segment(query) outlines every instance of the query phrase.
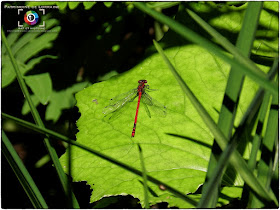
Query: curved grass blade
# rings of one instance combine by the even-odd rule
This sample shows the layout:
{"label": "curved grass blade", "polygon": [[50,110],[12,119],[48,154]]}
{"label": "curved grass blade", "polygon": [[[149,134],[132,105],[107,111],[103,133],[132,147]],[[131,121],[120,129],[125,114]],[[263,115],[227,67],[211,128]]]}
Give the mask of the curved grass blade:
{"label": "curved grass blade", "polygon": [[267,92],[266,92],[264,97],[262,105],[260,110],[260,114],[257,126],[256,127],[256,133],[253,140],[252,145],[252,147],[249,160],[248,159],[248,164],[249,168],[253,171],[255,169],[257,161],[257,154],[260,148],[261,143],[262,139],[262,134],[264,127],[265,119],[267,112],[268,106],[269,108],[270,94]]}
{"label": "curved grass blade", "polygon": [[8,138],[3,130],[2,131],[2,151],[7,160],[12,168],[14,172],[21,184],[29,198],[34,207],[34,208],[38,208],[40,209],[45,208],[49,208],[48,207],[45,201],[37,187],[32,178],[14,149]]}

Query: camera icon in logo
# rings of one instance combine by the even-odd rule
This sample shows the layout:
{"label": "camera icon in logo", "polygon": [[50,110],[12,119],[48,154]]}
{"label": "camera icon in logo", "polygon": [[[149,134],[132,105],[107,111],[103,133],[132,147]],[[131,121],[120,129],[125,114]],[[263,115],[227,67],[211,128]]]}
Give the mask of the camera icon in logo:
{"label": "camera icon in logo", "polygon": [[29,25],[34,25],[39,21],[39,17],[37,13],[35,11],[29,10],[31,11],[27,11],[24,16],[24,21]]}

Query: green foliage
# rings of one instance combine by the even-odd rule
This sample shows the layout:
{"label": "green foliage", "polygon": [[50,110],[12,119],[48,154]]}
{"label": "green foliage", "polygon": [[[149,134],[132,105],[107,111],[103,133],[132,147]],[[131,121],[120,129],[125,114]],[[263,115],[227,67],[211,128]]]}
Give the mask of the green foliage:
{"label": "green foliage", "polygon": [[75,105],[76,101],[73,95],[75,93],[81,90],[90,84],[87,82],[81,82],[83,83],[78,83],[64,90],[60,91],[57,92],[53,91],[50,101],[50,103],[47,108],[46,113],[46,117],[45,115],[46,120],[52,120],[55,122],[57,121],[63,109],[67,109],[71,108]]}
{"label": "green foliage", "polygon": [[112,6],[113,2],[103,2],[106,7],[110,8]]}
{"label": "green foliage", "polygon": [[[35,65],[40,63],[44,58],[57,58],[56,56],[50,55],[45,55],[38,57],[34,57],[41,51],[52,47],[52,41],[56,39],[62,27],[56,25],[59,23],[56,19],[45,19],[46,30],[52,30],[55,32],[44,33],[46,32],[36,32],[32,31],[25,33],[10,33],[7,40],[10,45],[18,64],[20,70],[23,75],[27,74]],[[31,89],[34,94],[30,96],[36,108],[39,104],[48,105],[45,118],[47,120],[53,120],[55,123],[59,118],[63,109],[68,109],[74,106],[75,102],[73,95],[74,93],[79,91],[89,84],[86,82],[76,84],[64,90],[57,92],[52,89],[52,82],[49,73],[43,73],[45,74],[30,75],[24,77],[26,83]],[[2,87],[8,86],[16,77],[12,64],[3,45],[2,48]],[[25,115],[31,111],[26,99],[22,108],[22,114]]]}
{"label": "green foliage", "polygon": [[49,100],[52,90],[52,82],[49,73],[42,73],[44,74],[40,74],[27,76],[24,77],[25,79],[26,84],[30,87],[35,96],[39,99],[40,103],[46,105]]}
{"label": "green foliage", "polygon": [[[44,125],[42,120],[32,101],[28,90],[18,65],[15,57],[10,47],[4,32],[3,27],[1,30],[1,37],[4,45],[7,51],[7,53],[13,66],[15,72],[22,92],[28,101],[34,120],[36,123],[40,128],[44,128]],[[47,149],[51,157],[58,175],[63,188],[66,195],[67,190],[67,186],[66,188],[67,182],[66,175],[64,174],[56,152],[50,143],[48,139],[49,138],[44,138],[44,142]],[[79,206],[75,197],[72,192],[68,192],[69,196],[71,196],[71,203],[73,207],[78,208]],[[32,203],[33,202],[34,202],[33,198],[30,197]],[[22,177],[19,177],[19,178],[21,182]]]}
{"label": "green foliage", "polygon": [[68,2],[69,9],[73,10],[74,9],[78,6],[80,2],[76,2],[72,1],[74,2]]}
{"label": "green foliage", "polygon": [[[46,30],[52,30],[53,32],[46,33],[43,31],[34,32],[33,30],[26,33],[10,33],[7,38],[9,44],[18,64],[20,70],[23,75],[25,75],[34,68],[35,65],[40,63],[44,59],[49,58],[56,59],[58,56],[48,55],[44,55],[36,57],[41,51],[52,47],[52,42],[56,39],[62,27],[57,26],[59,22],[55,19],[48,19],[48,16],[43,19],[45,22]],[[74,106],[75,100],[73,94],[88,86],[88,82],[78,83],[64,90],[57,92],[52,89],[52,81],[49,73],[48,73],[34,75],[24,76],[25,82],[31,89],[34,95],[30,95],[35,107],[40,104],[47,105],[48,103],[45,119],[55,122],[58,120],[61,115],[63,109],[68,109]],[[16,77],[15,72],[4,45],[2,45],[2,88],[11,84]],[[31,111],[26,99],[22,108],[22,114],[25,115]],[[36,4],[30,4],[30,6],[34,6]],[[49,4],[52,2],[46,2]]]}
{"label": "green foliage", "polygon": [[[271,12],[270,8],[274,6],[275,13],[278,8],[278,2],[265,2],[261,14],[259,22],[259,30],[257,31],[252,50],[253,54],[264,56],[274,57],[278,56],[277,52],[273,52],[269,46],[275,49],[279,48],[278,47],[278,33],[279,29],[278,24],[279,23],[278,18],[275,14]],[[210,24],[214,27],[218,28],[221,30],[229,31],[232,33],[238,33],[241,28],[241,24],[244,17],[244,8],[240,11],[236,11],[235,7],[229,6],[231,7],[225,7],[219,10],[225,10],[226,12],[216,17],[209,20],[209,25]],[[198,6],[195,3],[194,6]]]}
{"label": "green foliage", "polygon": [[83,2],[85,9],[86,10],[88,10],[92,8],[96,3],[97,2]]}
{"label": "green foliage", "polygon": [[[66,89],[59,91],[55,91],[50,87],[51,91],[46,94],[46,90],[43,88],[47,88],[47,85],[43,86],[43,82],[37,84],[33,87],[37,90],[33,91],[34,95],[31,96],[33,102],[35,106],[38,106],[40,102],[45,105],[47,103],[42,103],[40,99],[44,97],[45,99],[44,95],[48,96],[48,98],[47,102],[49,103],[46,110],[45,119],[47,120],[51,120],[55,123],[59,118],[61,116],[62,110],[71,108],[75,105],[76,101],[73,95],[75,93],[81,90],[90,84],[87,82],[83,82],[75,84],[72,86]],[[29,113],[30,109],[26,100],[25,100],[24,104],[22,108],[22,114],[25,115]],[[46,79],[50,82],[51,82],[47,77]],[[36,77],[37,80],[37,74],[36,76],[32,76],[32,77]],[[30,86],[28,82],[26,83]],[[42,87],[42,89],[39,88]]]}
{"label": "green foliage", "polygon": [[[30,31],[26,33],[10,33],[7,38],[8,43],[11,47],[12,53],[14,54],[15,58],[20,70],[23,75],[27,74],[36,64],[40,63],[42,59],[49,58],[54,59],[58,57],[51,55],[46,55],[35,57],[38,53],[45,49],[52,48],[52,41],[56,39],[62,27],[56,25],[59,23],[56,19],[48,19],[44,21],[46,25],[46,30],[52,30],[56,33],[52,33],[38,32]],[[16,77],[12,64],[5,49],[4,45],[2,45],[2,88],[7,86],[13,82]]]}
{"label": "green foliage", "polygon": [[[56,59],[58,56],[48,55],[44,55],[36,57],[41,51],[52,47],[52,41],[56,39],[61,29],[56,19],[46,19],[49,17],[44,17],[45,25],[46,26],[45,30],[52,30],[53,32],[46,33],[43,31],[30,31],[26,33],[10,33],[7,38],[7,40],[11,47],[12,52],[14,55],[17,63],[22,74],[25,75],[34,68],[35,65],[40,63],[44,59],[49,58]],[[86,84],[79,85],[78,84],[72,88],[67,89],[58,93],[53,92],[51,78],[48,72],[43,74],[31,75],[24,77],[26,83],[31,89],[34,94],[31,97],[34,104],[36,106],[40,104],[46,105],[50,101],[52,101],[50,108],[47,109],[46,119],[57,121],[60,115],[62,109],[73,107],[75,100],[72,95],[74,92],[80,90],[86,86]],[[16,77],[15,72],[4,45],[2,45],[2,88],[7,86],[13,82]],[[26,100],[22,108],[22,114],[27,114],[30,110]],[[77,90],[76,86],[79,86],[78,90]],[[76,89],[73,93],[72,89]],[[57,98],[57,94],[61,95]]]}

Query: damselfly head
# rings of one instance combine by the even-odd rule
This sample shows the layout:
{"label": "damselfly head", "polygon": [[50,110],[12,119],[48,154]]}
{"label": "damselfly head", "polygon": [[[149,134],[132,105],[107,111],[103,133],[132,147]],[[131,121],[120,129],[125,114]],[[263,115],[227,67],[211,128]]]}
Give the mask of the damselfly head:
{"label": "damselfly head", "polygon": [[138,83],[140,84],[147,83],[147,80],[139,80]]}

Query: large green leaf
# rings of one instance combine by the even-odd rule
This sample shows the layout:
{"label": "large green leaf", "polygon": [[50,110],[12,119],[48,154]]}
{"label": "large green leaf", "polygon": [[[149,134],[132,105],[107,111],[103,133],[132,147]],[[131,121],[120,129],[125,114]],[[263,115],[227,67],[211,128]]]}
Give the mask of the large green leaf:
{"label": "large green leaf", "polygon": [[[213,141],[213,137],[192,105],[182,92],[176,81],[172,76],[159,55],[153,55],[127,73],[114,77],[107,81],[95,84],[76,94],[77,104],[81,113],[81,117],[77,123],[79,131],[76,139],[81,143],[101,151],[136,168],[141,169],[137,147],[136,143],[140,143],[142,147],[147,173],[186,193],[193,193],[203,183],[210,153],[210,147]],[[189,45],[182,47],[175,47],[166,51],[167,55],[186,82],[216,122],[219,114],[216,110],[220,109],[223,97],[229,66],[219,59],[202,48],[195,45]],[[74,181],[82,181],[86,180],[93,190],[91,202],[97,201],[105,196],[130,194],[135,197],[139,198],[142,203],[144,198],[143,189],[140,178],[101,159],[93,156],[79,149],[74,148],[72,153],[73,161],[73,168],[72,175]],[[151,89],[158,89],[159,91],[150,92],[151,96],[167,107],[167,116],[163,118],[152,112],[151,119],[146,115],[144,105],[140,107],[135,139],[130,138],[133,125],[137,100],[124,107],[121,114],[111,120],[104,119],[103,108],[110,103],[110,98],[137,87],[138,79],[146,79]],[[247,107],[257,88],[251,80],[247,79],[243,90],[237,115],[238,121]],[[158,186],[150,184],[152,191],[161,197],[162,201],[169,202],[171,196],[168,192],[160,190]],[[67,172],[67,155],[62,155],[61,162]],[[185,136],[187,140],[183,140],[167,134],[170,133]],[[151,203],[158,201],[154,194],[149,194]]]}

